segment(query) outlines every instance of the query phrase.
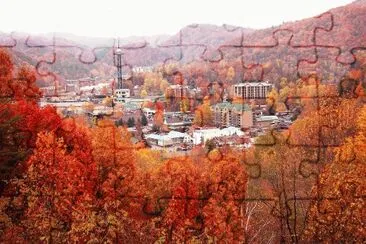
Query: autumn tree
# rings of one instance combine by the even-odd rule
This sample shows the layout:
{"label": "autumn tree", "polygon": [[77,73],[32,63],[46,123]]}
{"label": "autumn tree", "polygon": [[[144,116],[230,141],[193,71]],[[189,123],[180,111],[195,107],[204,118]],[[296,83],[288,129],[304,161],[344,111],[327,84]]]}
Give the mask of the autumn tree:
{"label": "autumn tree", "polygon": [[180,111],[184,113],[188,112],[189,110],[190,112],[190,102],[188,98],[182,98],[180,102]]}
{"label": "autumn tree", "polygon": [[242,242],[245,240],[244,231],[244,226],[242,220],[244,217],[244,212],[243,210],[245,206],[244,201],[246,193],[247,181],[247,175],[244,166],[240,161],[241,160],[229,150],[224,152],[217,149],[215,149],[210,152],[209,153],[207,158],[209,166],[208,171],[204,173],[207,178],[207,193],[209,197],[207,203],[203,208],[203,212],[205,227],[205,231],[210,239],[213,241],[236,242]]}
{"label": "autumn tree", "polygon": [[161,129],[164,123],[164,107],[162,103],[160,102],[156,102],[155,105],[155,111],[154,118],[153,123],[154,121],[154,126],[159,129]]}
{"label": "autumn tree", "polygon": [[164,78],[163,79],[162,73],[158,73],[148,72],[150,73],[146,73],[144,77],[144,82],[141,94],[142,98],[143,96],[143,91],[145,91],[144,94],[146,91],[146,94],[161,94],[165,92],[165,90],[169,84]]}
{"label": "autumn tree", "polygon": [[134,203],[133,198],[138,191],[134,187],[134,182],[136,178],[136,172],[135,165],[136,163],[135,150],[130,140],[130,136],[125,128],[116,128],[112,122],[104,120],[99,122],[97,127],[92,130],[92,140],[93,156],[97,166],[98,172],[98,185],[96,195],[99,200],[99,204],[97,204],[96,218],[104,224],[101,227],[100,234],[105,233],[106,239],[112,242],[118,242],[122,240],[131,240],[128,238],[133,238],[135,229],[127,216]]}
{"label": "autumn tree", "polygon": [[148,199],[145,211],[154,217],[149,220],[155,222],[162,241],[166,242],[217,241],[239,242],[244,240],[243,222],[245,205],[243,202],[245,198],[247,178],[244,165],[240,162],[240,158],[231,151],[221,151],[214,149],[207,156],[203,154],[199,160],[189,156],[183,157],[174,157],[164,161],[159,156],[155,154],[155,167],[147,170],[149,177],[145,185],[145,193]]}
{"label": "autumn tree", "polygon": [[195,125],[203,127],[201,126],[204,126],[211,125],[213,116],[212,113],[210,106],[210,102],[208,98],[205,98],[202,104],[196,108],[195,112],[194,123]]}
{"label": "autumn tree", "polygon": [[152,172],[158,170],[163,163],[164,159],[162,156],[161,152],[157,150],[152,150],[148,148],[142,148],[144,149],[137,150],[136,153],[136,164],[138,168],[139,169],[143,172]]}
{"label": "autumn tree", "polygon": [[[258,138],[255,143],[255,152],[252,161],[261,165],[261,177],[250,184],[249,192],[253,192],[254,196],[273,197],[278,199],[270,215],[278,219],[277,230],[273,229],[273,233],[265,233],[269,236],[273,234],[281,241],[299,242],[304,229],[307,211],[310,202],[300,201],[296,198],[313,198],[322,197],[317,190],[311,196],[311,187],[320,185],[316,177],[336,154],[332,148],[340,146],[345,138],[355,135],[355,130],[357,126],[356,115],[361,103],[360,98],[343,97],[338,94],[334,86],[318,84],[316,79],[312,79],[293,89],[294,97],[301,98],[295,102],[301,104],[302,112],[287,132],[282,133],[271,131],[267,136]],[[258,224],[262,225],[260,218],[252,218],[255,227]],[[265,235],[263,234],[256,237],[263,239]],[[262,189],[256,187],[266,185],[266,187]],[[329,181],[326,186],[334,184]],[[262,218],[264,213],[259,213]]]}
{"label": "autumn tree", "polygon": [[[251,179],[248,184],[248,198],[255,198],[274,199],[271,203],[272,207],[263,208],[262,204],[258,204],[258,208],[254,209],[253,216],[248,223],[247,233],[252,237],[256,236],[252,241],[256,242],[263,241],[267,241],[271,239],[281,242],[298,242],[300,235],[304,228],[304,223],[306,216],[307,204],[296,200],[293,196],[309,197],[309,192],[315,181],[313,177],[310,177],[316,170],[306,161],[311,159],[314,153],[314,149],[309,149],[305,146],[299,147],[289,145],[288,139],[289,135],[288,131],[284,132],[275,132],[273,131],[265,135],[258,137],[255,142],[256,147],[246,152],[246,159],[250,166],[256,165],[261,167],[258,173],[258,167],[248,167],[249,172],[255,175],[260,173],[260,177],[256,179]],[[269,230],[262,228],[271,224],[275,226]],[[256,234],[260,229],[260,233]],[[318,162],[319,165],[323,162]]]}
{"label": "autumn tree", "polygon": [[335,160],[327,165],[319,176],[317,183],[314,187],[312,196],[313,200],[309,212],[304,238],[308,240],[320,242],[364,242],[366,238],[366,234],[364,226],[365,212],[365,202],[364,198],[366,190],[366,166],[365,168],[366,152],[365,148],[366,140],[366,109],[365,105],[360,112],[357,125],[357,132],[355,136],[346,138],[342,146],[335,149]]}
{"label": "autumn tree", "polygon": [[267,94],[266,103],[267,101],[268,110],[270,114],[274,114],[277,112],[286,111],[286,104],[285,104],[288,93],[289,93],[288,88],[285,87],[280,90],[280,92],[278,92],[276,88],[274,88]]}
{"label": "autumn tree", "polygon": [[302,111],[298,118],[290,128],[290,133],[289,142],[294,145],[317,145],[335,146],[340,145],[346,137],[354,135],[356,126],[357,112],[361,107],[362,103],[361,98],[346,98],[339,96],[333,89],[329,89],[325,86],[320,86],[316,87],[312,86],[304,86],[301,90],[306,92],[301,94],[309,94],[309,96],[314,96],[319,95],[319,98],[315,99],[303,99],[307,101],[302,102]]}
{"label": "autumn tree", "polygon": [[141,89],[140,96],[143,98],[145,98],[148,94],[146,90],[144,88],[142,91]]}
{"label": "autumn tree", "polygon": [[167,80],[163,79],[160,84],[159,87],[162,94],[164,94],[166,90],[169,86],[169,84]]}
{"label": "autumn tree", "polygon": [[112,107],[113,101],[114,100],[110,97],[107,97],[103,99],[102,103],[103,105],[108,107]]}
{"label": "autumn tree", "polygon": [[62,138],[58,138],[54,133],[43,132],[39,134],[34,152],[27,162],[27,169],[24,178],[19,180],[16,184],[20,186],[21,192],[19,197],[27,203],[23,217],[19,225],[23,229],[26,240],[37,242],[39,241],[56,242],[60,242],[67,237],[67,233],[70,229],[73,217],[72,211],[83,211],[82,207],[86,202],[93,198],[93,193],[95,181],[89,174],[91,171],[95,171],[94,164],[85,165],[67,152],[66,146]]}
{"label": "autumn tree", "polygon": [[59,126],[55,132],[58,137],[62,138],[66,146],[66,152],[73,156],[86,165],[94,163],[92,156],[92,149],[91,132],[87,126],[85,121],[78,120],[74,118],[64,118]]}
{"label": "autumn tree", "polygon": [[227,71],[226,78],[226,79],[229,83],[232,82],[235,76],[235,71],[234,67],[230,66]]}
{"label": "autumn tree", "polygon": [[153,187],[155,187],[148,192],[150,198],[160,202],[163,211],[160,220],[162,227],[161,233],[164,235],[167,242],[186,241],[190,240],[196,232],[200,230],[202,223],[198,221],[199,211],[198,199],[199,195],[198,187],[199,177],[197,170],[189,158],[173,158],[164,162],[164,163],[159,170],[154,176]]}
{"label": "autumn tree", "polygon": [[85,102],[82,106],[83,110],[88,113],[92,113],[94,109],[94,104],[90,102]]}
{"label": "autumn tree", "polygon": [[61,120],[54,109],[50,107],[39,108],[37,103],[40,97],[41,93],[39,89],[35,84],[36,78],[34,74],[29,68],[21,67],[16,75],[13,75],[13,65],[10,56],[4,51],[0,50],[0,100],[1,104],[0,111],[0,116],[1,144],[0,148],[1,168],[1,180],[7,180],[13,176],[14,169],[18,167],[20,163],[28,157],[35,145],[37,133],[43,130],[52,130],[58,127]]}

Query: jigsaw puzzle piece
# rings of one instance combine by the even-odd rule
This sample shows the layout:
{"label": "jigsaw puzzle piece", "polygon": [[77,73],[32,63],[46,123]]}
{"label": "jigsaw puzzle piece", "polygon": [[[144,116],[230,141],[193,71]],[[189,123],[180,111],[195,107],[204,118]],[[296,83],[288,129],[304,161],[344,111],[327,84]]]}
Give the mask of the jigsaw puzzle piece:
{"label": "jigsaw puzzle piece", "polygon": [[223,58],[221,51],[219,47],[223,45],[230,46],[240,45],[242,36],[244,31],[242,28],[225,25],[221,26],[199,25],[193,25],[185,28],[181,31],[182,39],[182,44],[186,46],[192,46],[190,47],[201,48],[196,53],[201,54],[195,57],[196,60],[202,59],[203,61],[216,63],[221,61]]}
{"label": "jigsaw puzzle piece", "polygon": [[315,47],[316,45],[315,38],[316,32],[321,31],[329,32],[333,30],[334,22],[334,18],[332,12],[327,12],[315,17],[304,20],[301,22],[301,26],[298,25],[294,27],[292,22],[283,24],[283,28],[291,27],[293,31],[293,36],[290,41],[289,45],[295,48],[300,48]]}
{"label": "jigsaw puzzle piece", "polygon": [[60,50],[61,49],[74,49],[76,54],[77,54],[80,62],[86,64],[91,64],[97,61],[98,57],[102,57],[108,50],[112,49],[115,41],[114,39],[109,39],[104,41],[103,45],[96,46],[89,44],[88,45],[81,43],[76,43],[65,38],[62,34],[58,33],[54,33],[49,35],[38,36],[28,35],[25,39],[25,46],[30,49],[37,49],[38,53],[42,53],[41,49],[49,51],[51,48],[55,52],[56,49]]}
{"label": "jigsaw puzzle piece", "polygon": [[[314,48],[308,47],[305,48],[301,47],[295,48],[290,45],[290,41],[293,35],[292,31],[287,29],[279,29],[272,32],[271,41],[267,44],[254,45],[250,46],[244,46],[242,55],[243,61],[247,66],[260,65],[263,67],[263,75],[262,80],[271,80],[275,81],[280,79],[282,77],[286,77],[290,80],[296,80],[297,64],[300,57],[307,60],[315,58],[315,53]],[[280,58],[285,57],[287,58]]]}
{"label": "jigsaw puzzle piece", "polygon": [[[317,29],[315,32],[315,45],[318,47],[332,48],[338,51],[337,55],[336,55],[333,60],[341,64],[348,65],[352,64],[357,60],[353,53],[354,48],[365,48],[365,36],[366,32],[363,28],[359,29],[359,23],[363,23],[366,21],[364,13],[365,6],[360,9],[355,9],[354,13],[350,16],[345,16],[335,10],[334,11],[334,19],[333,24],[331,28],[327,30],[323,29]],[[352,18],[351,26],[346,27],[342,24],[346,22],[341,19],[344,18]],[[343,38],[339,38],[340,36],[345,37]],[[349,37],[348,39],[344,39],[344,38]]]}
{"label": "jigsaw puzzle piece", "polygon": [[25,36],[24,43],[27,48],[51,48],[55,47],[56,44],[56,40],[54,34],[52,34],[45,36],[46,35],[40,36],[42,35],[29,35]]}
{"label": "jigsaw puzzle piece", "polygon": [[[199,24],[193,24],[195,25],[190,25],[182,29],[180,33],[181,35],[181,44],[191,46],[197,45],[212,46],[219,46],[225,44],[231,45],[240,44],[235,42],[241,38],[242,32],[242,27],[235,27],[226,25],[220,26],[209,25]],[[233,40],[228,43],[227,44],[227,40]]]}
{"label": "jigsaw puzzle piece", "polygon": [[[301,169],[305,172],[299,172],[300,162],[308,157],[300,153],[301,148],[294,148],[286,144],[283,137],[277,144],[271,147],[256,147],[256,150],[260,150],[252,157],[260,162],[261,172],[260,177],[256,178],[249,177],[250,187],[248,187],[248,192],[246,196],[246,203],[251,202],[252,199],[265,203],[270,207],[270,213],[267,215],[269,218],[274,217],[278,221],[294,220],[296,218],[300,219],[306,217],[305,206],[311,202],[311,188],[316,181],[316,177],[303,177],[300,173],[312,173],[313,168]],[[297,231],[301,232],[302,227],[300,223]],[[303,208],[297,209],[300,204]],[[249,175],[251,168],[247,169]],[[303,155],[300,159],[298,155]],[[308,201],[307,203],[303,201]]]}
{"label": "jigsaw puzzle piece", "polygon": [[[192,60],[209,62],[210,63],[218,63],[224,59],[223,54],[221,48],[227,47],[240,46],[241,44],[244,33],[249,32],[249,30],[246,30],[240,27],[236,27],[227,25],[220,26],[202,25],[191,25],[181,30],[180,35],[180,46],[190,47],[189,49],[185,54],[183,61],[188,57]],[[198,54],[192,56],[192,52]]]}
{"label": "jigsaw puzzle piece", "polygon": [[305,59],[302,57],[298,64],[297,70],[299,78],[304,79],[314,74],[321,80],[321,83],[328,84],[335,84],[339,83],[340,79],[347,74],[351,67],[349,64],[340,63],[335,60],[338,54],[338,48],[322,48],[316,47],[316,55],[315,59]]}
{"label": "jigsaw puzzle piece", "polygon": [[0,33],[0,48],[13,48],[17,45],[17,41],[15,37],[14,39],[13,33],[10,34]]}
{"label": "jigsaw puzzle piece", "polygon": [[319,81],[315,76],[310,79],[306,80],[307,83],[300,86],[291,94],[288,95],[286,99],[286,107],[288,107],[292,104],[301,104],[302,108],[302,114],[306,115],[299,117],[290,127],[288,131],[289,135],[287,141],[288,145],[299,147],[320,148],[331,146],[334,144],[339,145],[335,141],[331,132],[333,130],[337,127],[339,121],[338,118],[338,108],[337,110],[338,94],[335,87],[332,92],[332,90],[320,85]]}
{"label": "jigsaw puzzle piece", "polygon": [[[52,57],[52,58],[40,60],[36,65],[36,69],[38,74],[45,83],[49,85],[51,92],[46,92],[50,95],[59,96],[70,91],[67,87],[72,87],[73,92],[83,96],[84,92],[88,93],[101,92],[103,86],[110,86],[105,83],[110,83],[116,75],[116,69],[110,64],[113,64],[113,55],[112,51],[105,53],[103,57],[92,62],[81,62],[80,60],[83,50],[79,47],[72,47],[68,48],[64,47],[54,47],[52,51],[47,55]],[[131,73],[129,67],[124,66],[127,73]],[[42,87],[44,90],[48,87]]]}

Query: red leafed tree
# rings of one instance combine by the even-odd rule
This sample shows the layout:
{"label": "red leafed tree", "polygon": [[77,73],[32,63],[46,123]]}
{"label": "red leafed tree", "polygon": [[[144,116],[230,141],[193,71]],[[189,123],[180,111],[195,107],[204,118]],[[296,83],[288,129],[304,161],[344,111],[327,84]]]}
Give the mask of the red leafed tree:
{"label": "red leafed tree", "polygon": [[164,121],[164,107],[162,103],[160,102],[156,102],[155,105],[155,109],[154,122],[154,126],[155,126],[160,129],[163,125]]}
{"label": "red leafed tree", "polygon": [[79,160],[85,164],[89,164],[93,162],[92,151],[92,139],[90,130],[82,123],[72,118],[66,118],[62,120],[62,121],[59,127],[56,131],[56,134],[60,137],[62,137],[64,141],[67,146],[66,148],[67,152],[74,156]]}
{"label": "red leafed tree", "polygon": [[101,193],[104,197],[114,199],[119,195],[123,196],[129,193],[130,189],[129,187],[135,176],[135,150],[130,140],[130,133],[124,128],[116,128],[112,122],[104,120],[99,122],[99,127],[92,129],[92,142],[93,158],[97,164],[100,184]]}
{"label": "red leafed tree", "polygon": [[38,101],[42,95],[40,89],[37,87],[36,82],[36,77],[34,72],[28,68],[24,67],[21,67],[16,77],[11,81],[10,81],[9,85],[13,93],[14,94],[12,94],[15,100]]}
{"label": "red leafed tree", "polygon": [[0,89],[1,99],[8,98],[10,98],[12,94],[12,91],[9,85],[13,77],[13,65],[10,57],[8,53],[7,54],[4,50],[0,50]]}
{"label": "red leafed tree", "polygon": [[55,134],[51,132],[41,132],[38,137],[34,152],[27,162],[27,168],[24,179],[19,181],[21,192],[20,197],[22,197],[26,203],[26,209],[24,213],[24,218],[19,225],[24,229],[25,239],[34,242],[61,242],[65,240],[71,227],[73,219],[73,213],[85,211],[86,202],[93,200],[93,187],[88,179],[88,173],[93,170],[94,164],[85,165],[73,156],[67,153],[66,146],[62,138],[57,138]]}
{"label": "red leafed tree", "polygon": [[0,50],[0,140],[0,158],[1,163],[0,168],[1,179],[6,181],[12,178],[19,163],[26,159],[30,154],[35,145],[37,133],[43,130],[51,131],[57,127],[61,121],[55,110],[49,107],[42,109],[38,108],[37,101],[39,100],[41,93],[35,83],[36,79],[34,73],[29,69],[23,67],[19,69],[18,73],[14,75],[14,68],[10,56],[4,51]]}
{"label": "red leafed tree", "polygon": [[137,179],[137,175],[135,167],[136,162],[135,149],[130,140],[130,136],[128,132],[125,128],[116,128],[113,122],[104,120],[99,122],[97,127],[92,130],[92,141],[93,157],[97,165],[98,171],[98,183],[96,195],[97,199],[96,207],[97,211],[96,216],[99,222],[95,225],[93,230],[99,237],[111,242],[119,242],[123,241],[130,242],[136,241],[145,242],[148,237],[143,235],[142,229],[134,219],[135,205],[139,205],[139,190],[135,186]]}
{"label": "red leafed tree", "polygon": [[30,149],[34,148],[37,136],[38,133],[43,130],[52,131],[56,130],[61,124],[61,118],[57,113],[55,107],[47,106],[41,109],[37,104],[33,103],[22,100],[10,106],[14,116],[19,118],[16,124],[19,129],[25,136],[25,146]]}
{"label": "red leafed tree", "polygon": [[193,164],[190,158],[172,158],[164,163],[164,164],[156,176],[156,183],[158,187],[153,194],[155,198],[159,202],[165,206],[161,221],[163,228],[162,232],[164,233],[166,242],[186,241],[190,240],[195,235],[202,231],[202,225],[199,204],[199,192],[200,178],[197,170]]}

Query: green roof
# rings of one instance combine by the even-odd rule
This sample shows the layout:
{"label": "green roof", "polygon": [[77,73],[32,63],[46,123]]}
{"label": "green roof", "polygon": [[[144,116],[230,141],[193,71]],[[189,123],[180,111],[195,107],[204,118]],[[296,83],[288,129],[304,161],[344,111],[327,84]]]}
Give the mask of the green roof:
{"label": "green roof", "polygon": [[213,108],[215,108],[217,107],[221,109],[227,108],[228,109],[234,109],[235,107],[235,110],[240,111],[251,111],[251,109],[249,105],[247,104],[235,104],[237,103],[233,104],[228,102],[221,102],[223,103],[218,103],[214,105],[213,104]]}

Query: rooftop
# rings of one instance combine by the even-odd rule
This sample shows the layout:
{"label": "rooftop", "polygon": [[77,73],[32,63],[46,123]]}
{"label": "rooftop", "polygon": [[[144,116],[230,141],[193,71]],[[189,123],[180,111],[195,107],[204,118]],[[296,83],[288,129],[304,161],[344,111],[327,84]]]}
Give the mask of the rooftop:
{"label": "rooftop", "polygon": [[272,84],[268,81],[258,81],[252,80],[254,81],[243,81],[240,83],[233,85],[236,87],[253,86],[272,86]]}
{"label": "rooftop", "polygon": [[215,128],[202,129],[196,130],[193,132],[202,134],[211,133],[216,133],[218,137],[219,136],[233,134],[240,134],[238,135],[244,134],[239,128],[230,126],[231,127],[223,128],[224,129],[217,128],[213,127]]}
{"label": "rooftop", "polygon": [[261,122],[268,121],[278,120],[279,119],[278,116],[270,115],[263,115],[257,118],[256,119],[256,120]]}
{"label": "rooftop", "polygon": [[214,108],[219,107],[217,108],[223,109],[225,108],[230,109],[234,109],[238,111],[251,111],[251,107],[247,104],[231,103],[230,103],[226,101],[225,102],[214,104],[216,105],[213,105]]}
{"label": "rooftop", "polygon": [[146,135],[146,139],[164,140],[167,140],[177,138],[183,138],[189,135],[185,134],[187,133],[183,133],[176,131],[171,131],[167,134],[150,134]]}

